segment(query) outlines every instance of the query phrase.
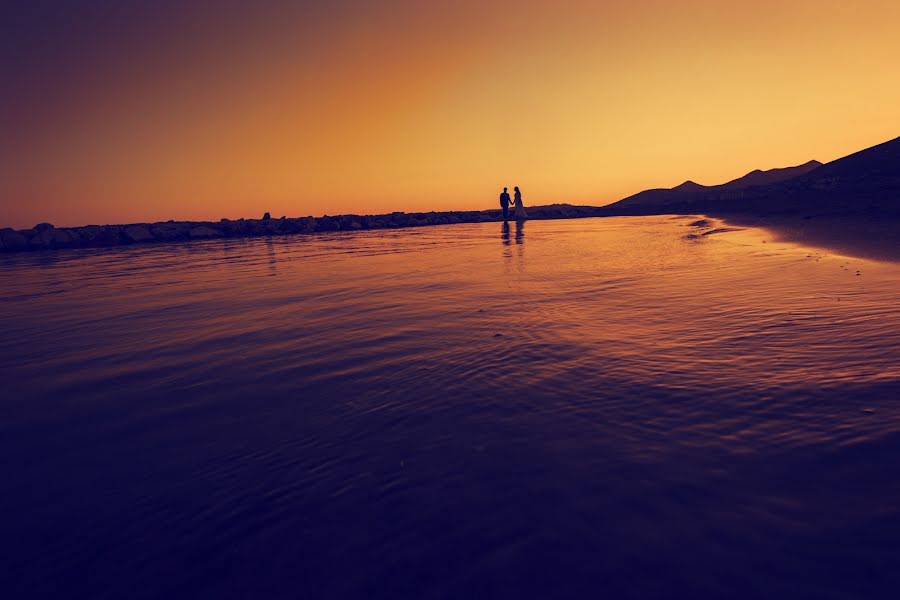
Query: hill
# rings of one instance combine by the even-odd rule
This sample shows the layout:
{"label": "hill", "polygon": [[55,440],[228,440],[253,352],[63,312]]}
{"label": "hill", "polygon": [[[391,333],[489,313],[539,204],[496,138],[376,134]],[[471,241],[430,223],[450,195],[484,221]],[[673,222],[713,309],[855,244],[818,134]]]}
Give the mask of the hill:
{"label": "hill", "polygon": [[756,214],[810,212],[825,214],[858,214],[900,216],[900,137],[825,164],[812,161],[793,167],[765,171],[755,170],[740,178],[715,186],[702,186],[689,181],[674,188],[646,190],[605,207],[603,212],[608,215],[635,215],[701,213],[712,214],[751,213]]}
{"label": "hill", "polygon": [[803,175],[823,165],[820,161],[812,160],[808,162],[794,167],[780,168],[776,168],[764,171],[759,169],[752,171],[744,176],[716,187],[723,189],[742,189],[753,186],[769,185]]}

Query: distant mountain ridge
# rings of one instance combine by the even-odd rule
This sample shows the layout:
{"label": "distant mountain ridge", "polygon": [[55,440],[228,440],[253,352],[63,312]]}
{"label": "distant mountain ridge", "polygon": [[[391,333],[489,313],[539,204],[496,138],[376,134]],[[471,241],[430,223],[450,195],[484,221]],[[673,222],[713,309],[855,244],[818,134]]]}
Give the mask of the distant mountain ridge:
{"label": "distant mountain ridge", "polygon": [[780,168],[775,168],[768,170],[755,170],[741,177],[716,187],[727,189],[741,189],[752,186],[767,185],[793,178],[808,173],[824,164],[816,160],[812,160],[799,166]]}
{"label": "distant mountain ridge", "polygon": [[741,177],[719,185],[705,186],[690,180],[672,188],[662,188],[647,190],[626,198],[611,206],[657,205],[670,203],[674,201],[688,201],[696,195],[704,196],[721,192],[729,192],[742,190],[755,186],[771,185],[777,183],[806,174],[822,166],[821,162],[814,160],[798,166],[765,170],[754,170]]}
{"label": "distant mountain ridge", "polygon": [[720,185],[704,186],[689,180],[671,189],[666,188],[646,190],[604,207],[604,214],[611,215],[710,213],[817,211],[830,213],[867,211],[872,214],[900,215],[900,137],[825,164],[814,160],[792,167],[752,171],[741,177]]}
{"label": "distant mountain ridge", "polygon": [[692,192],[697,191],[703,189],[707,187],[690,180],[687,180],[681,184],[671,189],[683,192]]}

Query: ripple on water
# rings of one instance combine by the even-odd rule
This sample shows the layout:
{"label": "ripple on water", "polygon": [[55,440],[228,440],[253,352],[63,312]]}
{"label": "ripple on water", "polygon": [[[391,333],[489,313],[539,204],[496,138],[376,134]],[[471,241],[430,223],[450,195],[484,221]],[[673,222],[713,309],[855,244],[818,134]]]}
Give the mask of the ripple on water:
{"label": "ripple on water", "polygon": [[[872,594],[893,577],[866,561],[887,562],[888,532],[898,533],[900,492],[895,482],[900,382],[900,268],[772,242],[759,230],[726,231],[687,240],[690,220],[650,217],[469,225],[2,256],[0,376],[5,383],[0,449],[10,490],[0,504],[10,532],[24,540],[11,567],[17,583],[48,594],[63,580],[74,595],[133,596],[135,581],[152,596],[192,589],[199,595],[273,595],[297,585],[320,596],[459,596],[580,592],[595,585],[616,597],[723,596],[737,588],[804,592],[819,597]],[[823,560],[872,575],[864,580],[820,569]],[[782,548],[794,558],[778,561],[771,548]]]}

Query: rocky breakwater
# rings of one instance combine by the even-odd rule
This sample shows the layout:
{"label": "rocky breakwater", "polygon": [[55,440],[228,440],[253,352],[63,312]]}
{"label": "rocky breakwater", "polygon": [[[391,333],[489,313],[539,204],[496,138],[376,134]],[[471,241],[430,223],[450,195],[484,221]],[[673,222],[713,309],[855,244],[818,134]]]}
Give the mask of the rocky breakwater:
{"label": "rocky breakwater", "polygon": [[[347,215],[272,219],[268,213],[261,219],[222,220],[215,222],[174,221],[120,225],[94,225],[58,228],[48,223],[41,223],[30,229],[18,230],[7,228],[0,229],[0,251],[9,252],[21,251],[103,247],[145,243],[300,234],[324,232],[369,230],[497,221],[502,219],[500,210],[414,213],[397,212],[380,215]],[[598,216],[599,210],[594,207],[557,204],[529,208],[529,219],[554,219]]]}

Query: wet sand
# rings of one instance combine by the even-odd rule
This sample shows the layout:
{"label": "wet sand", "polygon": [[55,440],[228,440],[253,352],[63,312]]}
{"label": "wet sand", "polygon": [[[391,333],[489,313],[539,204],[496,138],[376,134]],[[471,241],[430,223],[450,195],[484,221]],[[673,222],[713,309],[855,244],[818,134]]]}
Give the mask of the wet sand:
{"label": "wet sand", "polygon": [[775,237],[775,241],[799,243],[807,246],[816,247],[852,257],[884,261],[900,261],[900,219],[858,215],[770,215],[766,216],[731,214],[721,216],[730,225],[761,228],[771,232]]}

